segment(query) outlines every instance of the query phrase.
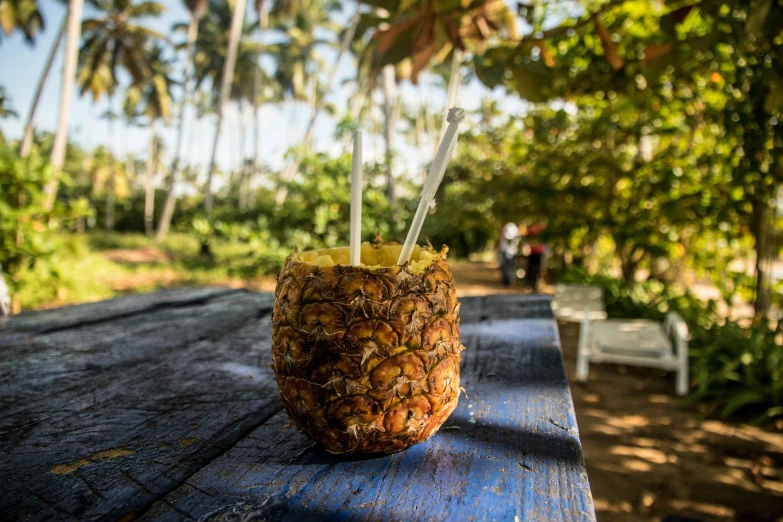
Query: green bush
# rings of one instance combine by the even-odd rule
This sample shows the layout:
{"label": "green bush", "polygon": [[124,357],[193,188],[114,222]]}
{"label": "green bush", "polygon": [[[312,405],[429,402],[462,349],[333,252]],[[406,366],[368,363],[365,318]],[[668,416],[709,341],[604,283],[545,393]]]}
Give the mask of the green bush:
{"label": "green bush", "polygon": [[779,334],[765,321],[758,321],[746,328],[730,321],[713,329],[712,334],[704,343],[695,344],[691,350],[692,370],[692,381],[696,391],[694,397],[709,402],[716,414],[723,418],[735,417],[749,420],[753,423],[763,423],[774,418],[783,416],[783,344]]}
{"label": "green bush", "polygon": [[[259,216],[255,222],[248,220],[240,223],[211,220],[201,214],[192,219],[192,233],[201,245],[212,245],[215,240],[239,247],[236,252],[226,252],[226,245],[221,249],[224,255],[222,261],[228,275],[234,277],[249,278],[278,272],[287,253],[287,249],[282,248],[279,243],[273,236],[269,225],[263,216]],[[202,257],[197,262],[204,263],[213,263],[217,260]]]}
{"label": "green bush", "polygon": [[[0,263],[7,274],[12,296],[23,290],[55,296],[62,274],[57,262],[58,256],[67,255],[66,249],[61,248],[59,233],[66,222],[88,214],[87,201],[82,199],[65,204],[59,201],[50,212],[45,209],[43,203],[44,199],[43,188],[51,178],[52,172],[47,160],[35,148],[28,158],[21,158],[14,147],[3,145],[0,149]],[[69,179],[64,173],[61,179],[62,183],[68,183]]]}
{"label": "green bush", "polygon": [[[219,195],[211,217],[207,223],[203,214],[190,200],[178,204],[175,222],[188,224],[182,230],[194,234],[207,243],[213,236],[245,241],[252,236],[274,249],[279,247],[289,252],[296,248],[303,250],[347,245],[349,240],[350,218],[350,180],[351,158],[347,155],[332,159],[322,153],[303,157],[297,178],[287,184],[288,198],[279,210],[274,201],[276,191],[265,188],[257,189],[254,208],[244,211],[238,210],[233,192],[225,191]],[[488,203],[466,205],[466,196],[472,189],[465,180],[446,181],[446,188],[437,195],[437,208],[428,216],[419,239],[423,242],[428,239],[437,249],[443,244],[448,244],[453,255],[466,257],[470,253],[483,250],[494,237],[494,225],[489,218]],[[386,198],[384,166],[379,164],[365,164],[365,188],[363,192],[362,237],[364,241],[374,240],[379,233],[385,241],[403,242],[419,200],[419,188],[403,185],[398,187],[398,197],[393,204]],[[136,220],[141,224],[141,215]]]}
{"label": "green bush", "polygon": [[593,275],[581,268],[573,268],[564,274],[560,281],[566,283],[593,285],[603,288],[607,313],[610,317],[621,318],[642,318],[661,322],[668,311],[675,311],[680,314],[689,325],[693,339],[702,339],[703,335],[721,322],[716,301],[712,300],[704,302],[689,292],[683,292],[656,279],[649,279],[629,287],[623,279],[599,274]]}
{"label": "green bush", "polygon": [[[281,209],[276,212],[273,201],[262,201],[260,206],[272,209],[266,216],[272,235],[288,249],[297,248],[301,250],[348,245],[350,233],[350,180],[351,160],[347,155],[334,159],[319,154],[306,157],[301,164],[299,178],[288,185],[289,195]],[[403,241],[414,208],[409,200],[398,200],[393,206],[388,200],[380,183],[382,175],[377,165],[365,165],[366,186],[363,192],[362,237],[364,241],[374,239],[379,232],[386,241]]]}

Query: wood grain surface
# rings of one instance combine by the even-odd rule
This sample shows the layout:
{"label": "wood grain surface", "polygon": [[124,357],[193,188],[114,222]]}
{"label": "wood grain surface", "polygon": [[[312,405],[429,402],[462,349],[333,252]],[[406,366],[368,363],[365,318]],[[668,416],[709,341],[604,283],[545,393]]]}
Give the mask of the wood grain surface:
{"label": "wood grain surface", "polygon": [[289,426],[269,367],[272,295],[213,288],[163,292],[13,317],[0,325],[0,407],[3,414],[0,423],[0,511],[4,519],[187,520],[481,520],[595,520],[595,516],[554,321],[547,297],[507,296],[474,297],[461,299],[463,351],[462,384],[467,393],[441,431],[428,441],[391,457],[332,456]]}

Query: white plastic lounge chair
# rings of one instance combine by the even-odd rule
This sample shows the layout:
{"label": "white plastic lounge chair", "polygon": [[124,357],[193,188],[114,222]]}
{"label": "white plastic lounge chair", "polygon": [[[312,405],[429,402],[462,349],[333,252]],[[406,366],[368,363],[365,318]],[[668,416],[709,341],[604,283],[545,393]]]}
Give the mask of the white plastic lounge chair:
{"label": "white plastic lounge chair", "polygon": [[605,310],[603,288],[596,286],[557,284],[551,306],[557,319],[568,322],[581,322],[586,315],[592,320],[606,319],[607,315]]}
{"label": "white plastic lounge chair", "polygon": [[588,379],[589,367],[590,362],[604,362],[664,369],[677,372],[676,390],[679,395],[686,395],[689,387],[688,358],[688,328],[681,316],[674,312],[669,312],[665,317],[663,324],[653,321],[638,319],[614,319],[595,321],[590,319],[589,314],[585,313],[580,330],[577,364],[577,380],[584,382]]}

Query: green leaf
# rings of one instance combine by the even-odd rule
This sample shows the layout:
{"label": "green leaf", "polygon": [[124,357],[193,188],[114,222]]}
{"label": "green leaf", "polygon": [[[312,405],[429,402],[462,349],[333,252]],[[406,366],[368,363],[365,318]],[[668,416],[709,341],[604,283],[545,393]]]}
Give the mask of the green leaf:
{"label": "green leaf", "polygon": [[728,418],[735,412],[740,409],[755,404],[764,404],[766,401],[766,397],[757,391],[753,390],[747,390],[736,395],[729,400],[721,410],[720,415],[723,418]]}
{"label": "green leaf", "polygon": [[505,87],[510,91],[518,93],[521,97],[533,103],[542,103],[558,97],[562,97],[567,93],[565,72],[561,69],[548,67],[543,61],[531,61],[527,62],[523,59],[529,53],[530,45],[526,42],[516,45],[501,45],[487,50],[483,55],[474,57],[473,62],[478,79],[490,89],[500,85]]}
{"label": "green leaf", "polygon": [[676,36],[676,25],[684,20],[685,18],[696,5],[687,5],[674,10],[660,17],[660,26],[663,31],[671,36]]}

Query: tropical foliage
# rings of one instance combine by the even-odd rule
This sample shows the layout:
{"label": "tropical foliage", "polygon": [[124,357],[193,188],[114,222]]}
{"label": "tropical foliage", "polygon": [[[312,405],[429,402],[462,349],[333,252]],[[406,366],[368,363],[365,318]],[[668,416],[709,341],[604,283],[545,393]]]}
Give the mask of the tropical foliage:
{"label": "tropical foliage", "polygon": [[34,44],[37,34],[45,28],[45,22],[39,6],[36,0],[0,0],[0,43],[3,35],[8,36],[15,31],[20,31],[23,35],[27,43]]}
{"label": "tropical foliage", "polygon": [[[25,286],[46,287],[50,293],[56,293],[58,279],[64,266],[56,262],[60,245],[58,228],[71,226],[72,222],[89,214],[86,198],[59,205],[49,212],[43,206],[43,187],[52,175],[51,167],[42,155],[37,151],[23,160],[14,149],[7,145],[0,145],[0,264],[10,277],[9,285],[14,297],[18,291],[25,291]],[[22,306],[17,296],[12,307],[17,310]]]}

